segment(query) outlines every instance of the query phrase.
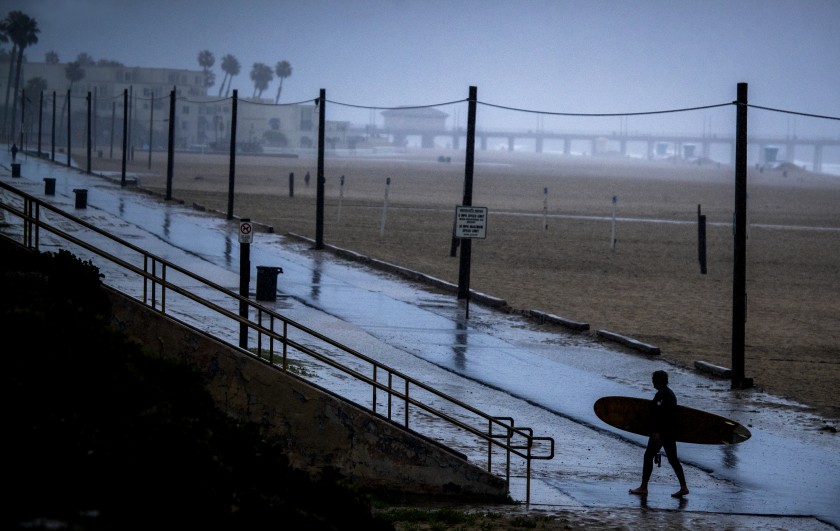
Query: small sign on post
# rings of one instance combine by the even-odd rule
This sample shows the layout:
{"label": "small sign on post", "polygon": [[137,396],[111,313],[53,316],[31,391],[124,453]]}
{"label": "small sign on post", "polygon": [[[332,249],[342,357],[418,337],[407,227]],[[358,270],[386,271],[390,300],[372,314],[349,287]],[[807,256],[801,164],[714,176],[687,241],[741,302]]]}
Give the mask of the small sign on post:
{"label": "small sign on post", "polygon": [[244,219],[240,222],[239,231],[239,243],[244,243],[251,244],[253,241],[253,227],[250,220]]}
{"label": "small sign on post", "polygon": [[461,239],[486,239],[486,234],[487,215],[488,209],[485,207],[460,206],[456,206],[455,237]]}

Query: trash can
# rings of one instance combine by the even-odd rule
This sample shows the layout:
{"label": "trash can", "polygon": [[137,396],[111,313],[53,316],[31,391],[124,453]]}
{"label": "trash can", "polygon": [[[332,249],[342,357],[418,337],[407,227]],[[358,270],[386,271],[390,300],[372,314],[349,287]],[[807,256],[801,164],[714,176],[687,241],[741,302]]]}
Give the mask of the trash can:
{"label": "trash can", "polygon": [[73,191],[75,194],[75,208],[80,209],[85,209],[87,206],[87,189],[74,189]]}
{"label": "trash can", "polygon": [[11,167],[12,169],[12,177],[21,177],[21,172],[20,167],[21,169],[21,164],[19,163],[12,163]]}
{"label": "trash can", "polygon": [[278,267],[264,266],[257,266],[257,288],[256,299],[263,301],[276,301],[277,281],[277,275],[283,272],[282,268]]}
{"label": "trash can", "polygon": [[56,183],[56,179],[54,178],[44,177],[45,188],[45,192],[44,190],[45,195],[55,195]]}

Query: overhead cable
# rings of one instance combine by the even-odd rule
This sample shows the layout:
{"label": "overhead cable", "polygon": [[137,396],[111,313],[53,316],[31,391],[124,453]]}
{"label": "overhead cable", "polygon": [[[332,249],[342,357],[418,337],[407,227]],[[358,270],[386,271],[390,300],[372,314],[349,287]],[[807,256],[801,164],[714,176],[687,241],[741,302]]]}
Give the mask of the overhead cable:
{"label": "overhead cable", "polygon": [[550,115],[580,117],[609,117],[632,116],[662,114],[683,112],[701,110],[727,106],[732,104],[730,103],[719,104],[704,106],[657,111],[614,113],[580,113],[554,112],[517,108],[498,105],[478,101],[477,103],[490,107],[521,112]]}

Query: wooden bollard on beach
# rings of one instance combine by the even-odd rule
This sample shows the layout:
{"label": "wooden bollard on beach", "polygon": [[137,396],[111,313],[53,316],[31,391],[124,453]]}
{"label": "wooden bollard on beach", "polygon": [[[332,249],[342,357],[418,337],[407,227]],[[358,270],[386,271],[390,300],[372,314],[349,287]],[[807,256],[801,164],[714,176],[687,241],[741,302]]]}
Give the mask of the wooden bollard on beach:
{"label": "wooden bollard on beach", "polygon": [[341,222],[341,211],[343,199],[344,189],[345,176],[343,174],[340,179],[340,186],[337,217],[337,222]]}
{"label": "wooden bollard on beach", "polygon": [[701,214],[701,205],[698,204],[698,257],[700,265],[701,274],[707,274],[706,249],[706,216]]}
{"label": "wooden bollard on beach", "polygon": [[611,247],[611,251],[614,252],[616,248],[616,212],[617,196],[614,195],[612,198],[612,212],[611,235],[610,243]]}
{"label": "wooden bollard on beach", "polygon": [[381,222],[380,227],[380,237],[384,236],[386,220],[387,218],[388,202],[389,194],[389,190],[391,182],[391,178],[389,176],[386,180],[386,184],[384,198],[384,202],[383,206]]}

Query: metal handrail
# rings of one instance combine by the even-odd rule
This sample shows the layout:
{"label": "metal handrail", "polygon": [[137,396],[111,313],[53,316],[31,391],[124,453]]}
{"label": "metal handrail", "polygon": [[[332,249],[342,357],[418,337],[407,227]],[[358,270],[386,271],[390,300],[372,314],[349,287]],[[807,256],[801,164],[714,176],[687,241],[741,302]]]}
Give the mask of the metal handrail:
{"label": "metal handrail", "polygon": [[[517,427],[511,417],[494,417],[293,320],[214,282],[149,252],[55,206],[0,181],[0,188],[16,196],[22,210],[3,199],[0,208],[22,222],[22,243],[29,248],[40,250],[42,231],[105,259],[124,273],[129,272],[142,278],[141,296],[133,296],[124,289],[113,288],[186,325],[185,320],[168,311],[167,300],[177,295],[232,321],[236,328],[246,327],[249,336],[255,334],[256,354],[212,333],[221,341],[284,372],[289,370],[289,354],[297,354],[336,370],[369,387],[371,392],[371,404],[366,406],[346,396],[334,392],[338,398],[351,402],[406,429],[420,433],[411,426],[410,420],[424,413],[463,433],[483,441],[487,446],[486,471],[493,473],[493,448],[504,450],[506,485],[510,485],[511,455],[525,459],[526,473],[526,503],[530,502],[531,460],[551,460],[554,456],[554,440],[550,437],[535,437],[531,428]],[[104,246],[72,234],[47,220],[48,215],[57,215],[62,223],[71,223],[75,230],[85,230],[119,248],[122,255],[130,251],[142,258],[142,267],[107,251]],[[229,299],[235,310],[231,310],[197,293],[195,289],[178,284],[175,278],[179,276],[208,288],[214,294]],[[379,392],[385,393],[385,414],[379,411]],[[358,367],[353,367],[335,358],[346,356]],[[267,359],[262,355],[265,344],[269,347]],[[297,375],[310,384],[319,386],[305,376]],[[320,349],[304,343],[321,342]],[[401,420],[395,420],[399,408],[403,413]],[[370,373],[362,372],[358,365],[369,368]],[[276,344],[281,345],[281,352],[275,353]],[[243,304],[247,308],[246,317],[242,315]],[[544,450],[534,454],[535,445]],[[467,417],[478,419],[471,423]],[[425,400],[417,395],[429,396]]]}

